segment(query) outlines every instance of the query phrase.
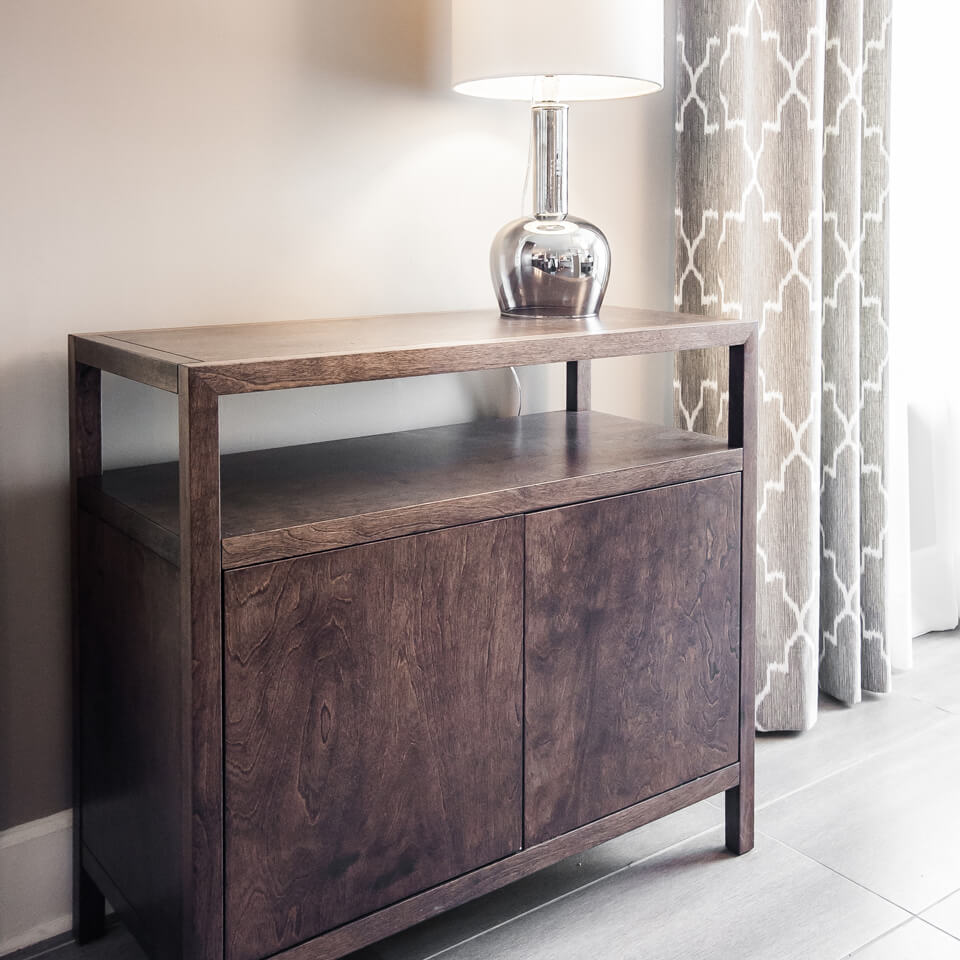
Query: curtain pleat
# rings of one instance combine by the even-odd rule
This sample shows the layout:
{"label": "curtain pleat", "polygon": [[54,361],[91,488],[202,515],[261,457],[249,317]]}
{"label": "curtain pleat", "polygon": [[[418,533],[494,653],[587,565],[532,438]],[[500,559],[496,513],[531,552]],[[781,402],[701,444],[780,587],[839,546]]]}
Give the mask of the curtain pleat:
{"label": "curtain pleat", "polygon": [[[885,649],[883,580],[886,371],[886,175],[889,0],[799,0],[767,4],[756,0],[680,0],[678,7],[677,148],[677,308],[688,312],[749,317],[759,322],[760,405],[759,411],[757,727],[768,730],[803,730],[815,723],[818,686],[849,704],[859,699],[861,689],[889,689],[889,661]],[[722,435],[726,431],[727,385],[726,355],[721,351],[678,354],[675,383],[676,420],[684,428]]]}
{"label": "curtain pleat", "polygon": [[875,692],[888,692],[892,685],[886,590],[889,574],[885,559],[889,515],[888,490],[890,439],[889,341],[888,333],[890,244],[888,206],[890,166],[890,74],[891,52],[890,33],[892,0],[866,0],[864,5],[862,111],[861,214],[861,399],[861,557],[862,689]]}
{"label": "curtain pleat", "polygon": [[863,3],[856,0],[827,1],[824,87],[822,266],[823,288],[820,507],[820,555],[821,577],[820,608],[820,684],[826,692],[846,703],[859,702],[861,681],[860,562],[861,499],[860,494],[860,345],[861,119],[860,115]]}

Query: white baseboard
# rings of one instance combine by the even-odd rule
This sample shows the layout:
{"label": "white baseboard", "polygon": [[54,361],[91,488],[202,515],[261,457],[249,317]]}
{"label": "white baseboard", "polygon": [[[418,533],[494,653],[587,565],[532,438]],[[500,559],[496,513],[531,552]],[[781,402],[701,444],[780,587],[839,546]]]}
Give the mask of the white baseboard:
{"label": "white baseboard", "polygon": [[72,810],[67,810],[0,832],[0,957],[70,930],[72,925]]}

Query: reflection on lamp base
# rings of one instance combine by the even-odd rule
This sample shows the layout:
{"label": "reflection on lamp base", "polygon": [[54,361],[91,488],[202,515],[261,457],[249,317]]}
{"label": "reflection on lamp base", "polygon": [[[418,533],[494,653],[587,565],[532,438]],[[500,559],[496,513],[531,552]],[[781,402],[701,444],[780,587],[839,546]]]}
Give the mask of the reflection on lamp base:
{"label": "reflection on lamp base", "polygon": [[490,256],[491,274],[502,314],[506,316],[531,319],[592,317],[598,314],[606,289],[610,270],[610,248],[605,236],[594,224],[572,216],[562,218],[528,217],[517,219],[505,225],[494,238]]}

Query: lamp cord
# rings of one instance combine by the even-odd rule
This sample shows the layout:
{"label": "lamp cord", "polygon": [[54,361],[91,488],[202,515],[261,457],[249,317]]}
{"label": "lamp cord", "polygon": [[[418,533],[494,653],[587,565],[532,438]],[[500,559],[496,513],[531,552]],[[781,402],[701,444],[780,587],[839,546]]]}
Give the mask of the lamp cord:
{"label": "lamp cord", "polygon": [[515,367],[511,366],[510,369],[514,379],[517,391],[518,398],[516,415],[518,418],[521,414],[522,409],[523,395],[521,382]]}

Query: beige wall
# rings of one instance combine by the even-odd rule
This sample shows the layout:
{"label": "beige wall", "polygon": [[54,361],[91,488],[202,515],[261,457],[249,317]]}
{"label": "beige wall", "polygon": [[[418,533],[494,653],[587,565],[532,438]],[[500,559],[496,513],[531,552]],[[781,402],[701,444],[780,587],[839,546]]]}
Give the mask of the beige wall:
{"label": "beige wall", "polygon": [[[0,742],[0,829],[69,806],[69,686],[65,336],[75,331],[493,306],[486,265],[489,240],[500,224],[518,214],[529,121],[525,106],[460,98],[445,88],[447,14],[441,0],[0,0]],[[571,210],[599,223],[609,235],[614,259],[608,302],[663,307],[672,303],[673,227],[672,92],[641,100],[575,105],[571,116]],[[224,401],[224,447],[366,433],[513,411],[508,373],[499,372],[328,388]],[[175,401],[167,395],[109,378],[105,390],[106,465],[147,460],[174,453]],[[669,416],[671,366],[668,359],[603,363],[594,370],[597,407],[664,420]],[[559,370],[523,370],[527,410],[561,405]],[[672,4],[667,0],[667,74],[672,75]]]}

